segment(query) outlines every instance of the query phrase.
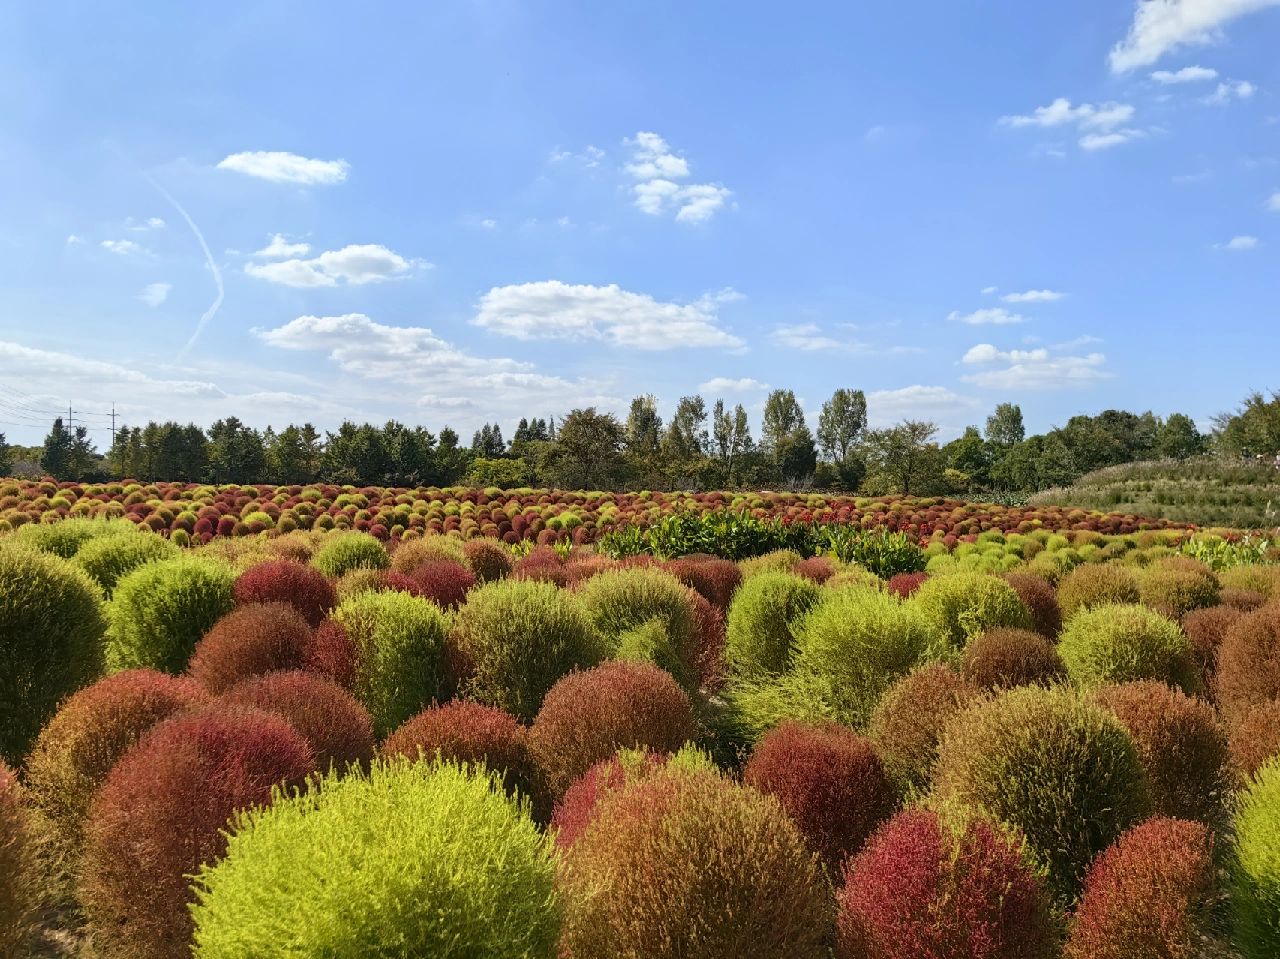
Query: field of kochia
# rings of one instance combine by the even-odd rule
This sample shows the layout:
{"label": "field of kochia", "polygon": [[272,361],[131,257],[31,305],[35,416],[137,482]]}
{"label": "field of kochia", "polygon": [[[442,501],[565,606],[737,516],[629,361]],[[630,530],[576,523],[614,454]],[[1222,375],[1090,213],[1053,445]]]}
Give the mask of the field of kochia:
{"label": "field of kochia", "polygon": [[537,491],[4,484],[0,500],[0,955],[113,959],[433,956],[448,959],[1269,959],[1280,954],[1280,552],[1271,541],[1065,508],[1020,510],[931,499],[863,499],[797,494],[616,494]]}

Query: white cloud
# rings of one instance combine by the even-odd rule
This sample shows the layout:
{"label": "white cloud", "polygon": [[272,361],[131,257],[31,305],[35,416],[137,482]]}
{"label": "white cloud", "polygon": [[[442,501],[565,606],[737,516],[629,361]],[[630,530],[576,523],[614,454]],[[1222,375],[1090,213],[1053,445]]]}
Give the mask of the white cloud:
{"label": "white cloud", "polygon": [[1267,203],[1267,208],[1272,212],[1280,212],[1280,190],[1271,195]]}
{"label": "white cloud", "polygon": [[1134,116],[1135,110],[1131,105],[1109,102],[1097,106],[1087,103],[1073,106],[1068,98],[1059,97],[1047,106],[1037,108],[1029,115],[1008,115],[1000,118],[1000,124],[1014,128],[1033,127],[1047,128],[1071,124],[1084,129],[1107,130],[1128,122]]}
{"label": "white cloud", "polygon": [[1059,350],[1068,350],[1077,349],[1084,346],[1098,344],[1104,342],[1101,338],[1088,334],[1084,334],[1071,340],[1055,344],[1053,348]]}
{"label": "white cloud", "polygon": [[569,228],[574,225],[570,217],[566,215],[558,218],[557,217],[556,224],[562,228]]}
{"label": "white cloud", "polygon": [[308,158],[287,152],[275,151],[251,151],[229,155],[217,164],[218,169],[226,169],[274,182],[293,183],[304,185],[329,185],[343,182],[348,175],[349,165],[345,160],[324,160]]}
{"label": "white cloud", "polygon": [[411,262],[382,245],[374,244],[347,245],[337,251],[327,251],[312,259],[304,260],[295,258],[265,263],[247,263],[244,271],[249,275],[283,285],[302,288],[335,286],[340,282],[352,285],[360,285],[400,278],[408,275],[413,266],[430,266],[420,262]]}
{"label": "white cloud", "polygon": [[310,244],[299,242],[290,242],[281,234],[277,233],[272,236],[267,246],[253,253],[254,258],[272,259],[291,258],[304,256],[310,252]]}
{"label": "white cloud", "polygon": [[496,220],[492,218],[485,218],[480,221],[480,226],[487,230],[491,230],[496,229],[497,225],[498,225]]}
{"label": "white cloud", "polygon": [[1131,128],[1127,128],[1106,133],[1090,133],[1080,138],[1079,144],[1085,151],[1093,151],[1110,148],[1143,138],[1147,135],[1145,131]]}
{"label": "white cloud", "polygon": [[959,409],[966,409],[974,405],[973,399],[958,394],[947,388],[939,386],[911,385],[903,388],[873,391],[867,394],[868,420],[876,427],[885,426],[906,419],[921,419],[944,418],[954,414]]}
{"label": "white cloud", "polygon": [[1256,91],[1256,87],[1251,82],[1230,80],[1218,84],[1214,93],[1201,99],[1201,102],[1207,105],[1223,105],[1234,99],[1249,99]]}
{"label": "white cloud", "polygon": [[1211,178],[1212,174],[1207,170],[1192,174],[1183,174],[1173,175],[1171,179],[1173,183],[1182,185],[1203,182]]}
{"label": "white cloud", "polygon": [[777,326],[770,335],[774,343],[786,348],[804,351],[838,350],[847,348],[851,345],[823,334],[817,324],[805,323]]}
{"label": "white cloud", "polygon": [[638,182],[632,188],[636,207],[647,214],[656,216],[672,212],[678,222],[698,224],[708,221],[721,209],[733,192],[718,183],[684,184],[675,182],[690,177],[689,163],[685,158],[673,152],[665,140],[656,133],[643,131],[623,141],[632,150],[631,159],[623,169]]}
{"label": "white cloud", "polygon": [[69,234],[64,242],[69,246],[76,245],[81,245],[85,243],[84,239],[78,235],[74,234]]}
{"label": "white cloud", "polygon": [[731,393],[740,393],[765,391],[771,388],[768,384],[752,378],[746,377],[740,378],[714,377],[700,384],[698,388],[700,392],[710,394]]}
{"label": "white cloud", "polygon": [[166,222],[161,218],[152,216],[143,220],[137,220],[131,217],[125,219],[125,228],[135,232],[144,232],[162,229],[166,227]]}
{"label": "white cloud", "polygon": [[0,341],[0,367],[6,382],[18,381],[24,392],[32,394],[39,392],[51,382],[75,383],[82,396],[100,397],[115,389],[128,392],[131,397],[146,396],[158,400],[173,396],[215,398],[227,395],[214,384],[191,379],[159,379],[113,363],[83,358],[64,353],[31,348],[12,342]]}
{"label": "white cloud", "polygon": [[548,157],[552,163],[563,163],[567,161],[574,160],[589,168],[597,167],[606,154],[604,150],[589,144],[580,154],[572,151],[553,150]]}
{"label": "white cloud", "polygon": [[111,239],[101,241],[100,247],[114,254],[124,256],[145,254],[149,251],[135,242],[130,240],[116,240]]}
{"label": "white cloud", "polygon": [[969,325],[1008,325],[1026,322],[1027,318],[1020,314],[1014,313],[1003,308],[997,307],[979,309],[967,314],[962,314],[958,311],[953,311],[947,316],[948,321],[959,322]]}
{"label": "white cloud", "polygon": [[1215,244],[1215,248],[1230,251],[1245,251],[1255,249],[1259,244],[1258,238],[1250,235],[1239,235],[1224,243]]}
{"label": "white cloud", "polygon": [[1279,4],[1280,0],[1138,0],[1134,18],[1127,36],[1112,49],[1109,56],[1111,69],[1118,73],[1154,64],[1166,53],[1188,45],[1201,45],[1219,42],[1223,36],[1222,27],[1231,20]]}
{"label": "white cloud", "polygon": [[1013,303],[1042,302],[1051,302],[1061,300],[1066,294],[1048,289],[1033,289],[1022,292],[1015,292],[1003,295],[1001,298],[1004,302]]}
{"label": "white cloud", "polygon": [[596,340],[647,350],[666,350],[687,347],[743,347],[743,341],[718,326],[717,304],[725,301],[706,296],[691,304],[658,301],[649,295],[627,291],[614,284],[607,286],[575,285],[553,280],[491,288],[481,299],[473,324],[517,339]]}
{"label": "white cloud", "polygon": [[993,294],[997,292],[998,288],[997,286],[992,285],[983,288],[980,293],[984,295],[989,295]]}
{"label": "white cloud", "polygon": [[1018,391],[1052,390],[1089,385],[1111,375],[1102,370],[1107,358],[1102,353],[1094,352],[1084,356],[1056,355],[1043,348],[1028,350],[1001,350],[991,344],[983,343],[970,348],[961,359],[965,365],[990,367],[964,376],[963,380],[984,388]]}
{"label": "white cloud", "polygon": [[157,307],[166,300],[172,287],[171,283],[161,282],[147,284],[138,295],[138,299],[153,307]]}
{"label": "white cloud", "polygon": [[1151,73],[1151,79],[1162,85],[1171,85],[1212,80],[1217,78],[1218,74],[1216,70],[1195,65],[1182,68],[1176,71],[1161,70]]}

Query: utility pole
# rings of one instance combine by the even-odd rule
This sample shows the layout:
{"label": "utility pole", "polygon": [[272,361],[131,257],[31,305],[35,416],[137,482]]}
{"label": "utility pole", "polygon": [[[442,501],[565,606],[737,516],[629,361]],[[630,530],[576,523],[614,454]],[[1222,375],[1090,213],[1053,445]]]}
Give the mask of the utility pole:
{"label": "utility pole", "polygon": [[117,416],[113,401],[110,417],[111,417],[112,449],[115,445],[116,433],[116,416]]}

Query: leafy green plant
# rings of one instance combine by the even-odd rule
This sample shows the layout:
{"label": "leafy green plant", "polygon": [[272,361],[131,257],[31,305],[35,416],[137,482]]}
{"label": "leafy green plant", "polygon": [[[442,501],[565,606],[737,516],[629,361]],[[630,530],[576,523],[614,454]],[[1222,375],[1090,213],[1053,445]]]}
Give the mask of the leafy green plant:
{"label": "leafy green plant", "polygon": [[924,571],[927,560],[924,550],[907,534],[882,528],[864,530],[860,527],[844,524],[832,524],[819,527],[818,536],[822,546],[842,562],[857,564],[885,579],[897,574]]}

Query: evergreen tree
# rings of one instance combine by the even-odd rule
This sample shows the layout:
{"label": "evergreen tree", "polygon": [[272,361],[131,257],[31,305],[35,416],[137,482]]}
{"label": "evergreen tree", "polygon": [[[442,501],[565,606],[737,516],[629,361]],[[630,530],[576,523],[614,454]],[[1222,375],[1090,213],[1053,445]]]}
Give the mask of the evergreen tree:
{"label": "evergreen tree", "polygon": [[0,477],[8,476],[12,465],[12,447],[8,444],[4,433],[0,431]]}
{"label": "evergreen tree", "polygon": [[73,440],[61,417],[57,417],[44,441],[40,464],[45,473],[57,480],[64,480],[69,478],[72,444]]}

